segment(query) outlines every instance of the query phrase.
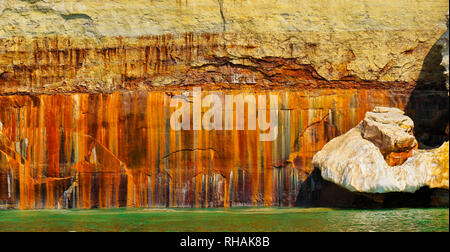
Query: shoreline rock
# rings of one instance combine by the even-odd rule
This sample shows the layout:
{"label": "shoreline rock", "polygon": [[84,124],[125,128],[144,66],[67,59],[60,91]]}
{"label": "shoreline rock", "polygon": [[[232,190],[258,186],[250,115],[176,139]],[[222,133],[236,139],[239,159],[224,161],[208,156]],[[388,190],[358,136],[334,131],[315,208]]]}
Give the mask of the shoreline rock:
{"label": "shoreline rock", "polygon": [[[364,138],[364,135],[368,136],[367,129],[362,122],[343,135],[333,139],[322,148],[313,158],[313,164],[320,172],[321,177],[325,180],[333,183],[351,192],[360,193],[371,195],[391,193],[416,193],[424,188],[433,189],[443,189],[448,192],[449,186],[449,168],[448,161],[449,143],[445,142],[441,147],[429,150],[421,150],[411,149],[411,156],[405,159],[402,165],[390,166],[386,161],[381,150],[378,146],[387,147],[379,144],[389,143],[388,147],[396,146],[396,143],[405,143],[390,140],[396,139],[398,133],[386,130],[377,135],[388,140],[373,139],[369,140]],[[388,109],[399,119],[385,120],[387,129],[400,128],[398,124],[401,120],[407,122],[404,133],[410,131],[413,126],[408,119],[399,116],[400,112]],[[387,110],[383,108],[377,108],[372,113],[368,112],[365,120],[373,118],[373,113]],[[402,146],[412,147],[412,141]],[[442,205],[448,205],[448,199]]]}

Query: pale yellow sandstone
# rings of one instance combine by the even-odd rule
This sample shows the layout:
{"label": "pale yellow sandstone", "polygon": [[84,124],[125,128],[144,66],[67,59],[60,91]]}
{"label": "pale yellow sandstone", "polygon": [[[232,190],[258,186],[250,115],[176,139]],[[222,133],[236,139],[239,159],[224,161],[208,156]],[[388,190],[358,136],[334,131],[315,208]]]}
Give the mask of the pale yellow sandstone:
{"label": "pale yellow sandstone", "polygon": [[[119,76],[123,73],[124,64],[134,65],[133,59],[143,59],[143,49],[137,50],[135,55],[127,51],[125,62],[118,63],[116,67],[105,64],[95,55],[87,60],[74,75],[69,72],[55,73],[34,64],[32,55],[25,59],[17,56],[34,50],[37,42],[29,38],[55,37],[71,39],[70,48],[129,48],[139,44],[137,37],[171,34],[175,41],[185,41],[183,34],[218,34],[214,49],[196,55],[187,61],[187,66],[204,66],[219,58],[236,65],[254,66],[254,60],[275,57],[294,60],[299,64],[310,65],[321,79],[338,80],[349,77],[364,80],[376,81],[415,82],[420,75],[426,80],[433,80],[439,73],[434,69],[423,70],[423,62],[431,48],[446,30],[445,13],[448,9],[448,1],[402,0],[391,1],[377,0],[358,0],[354,1],[336,0],[283,0],[279,1],[267,0],[161,0],[157,1],[141,0],[130,1],[122,0],[40,0],[30,1],[0,0],[0,73],[11,70],[13,66],[32,67],[37,68],[33,76],[50,75],[38,80],[38,86],[53,88],[68,85],[83,85],[93,90],[111,91],[122,88],[118,82],[122,81]],[[135,69],[128,68],[126,75],[131,78],[144,78],[142,66]],[[32,84],[24,80],[26,84],[3,91],[27,91]],[[155,78],[154,85],[165,85],[167,78]],[[187,78],[184,73],[179,76],[170,76],[178,81]],[[64,83],[54,76],[67,75]],[[6,51],[15,52],[16,56],[3,55]],[[58,43],[62,49],[67,43]],[[17,38],[25,38],[19,43]],[[121,37],[120,43],[115,39]]]}
{"label": "pale yellow sandstone", "polygon": [[[364,139],[364,133],[367,129],[362,122],[345,134],[333,139],[324,146],[313,158],[313,165],[320,169],[323,178],[354,192],[378,193],[401,192],[414,192],[423,187],[449,189],[449,168],[448,159],[449,143],[445,142],[441,147],[430,150],[412,150],[412,155],[403,164],[395,166],[389,166],[376,143],[381,139]],[[398,132],[392,131],[384,131],[383,134],[391,134],[387,136],[379,134],[380,138],[396,139]],[[410,135],[405,132],[405,135]]]}
{"label": "pale yellow sandstone", "polygon": [[409,151],[417,146],[417,142],[413,134],[414,126],[412,119],[404,115],[404,112],[398,109],[394,108],[377,107],[371,112],[367,112],[365,117],[360,125],[362,137],[374,143],[381,151],[385,155],[386,155],[392,152],[405,152]]}

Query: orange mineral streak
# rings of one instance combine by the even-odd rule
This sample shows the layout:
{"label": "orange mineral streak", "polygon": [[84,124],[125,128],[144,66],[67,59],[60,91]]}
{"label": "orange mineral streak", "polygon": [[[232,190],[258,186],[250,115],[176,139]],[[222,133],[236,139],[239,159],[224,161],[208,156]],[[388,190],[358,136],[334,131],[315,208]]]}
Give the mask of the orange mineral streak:
{"label": "orange mineral streak", "polygon": [[[295,202],[301,184],[312,170],[311,159],[330,139],[349,130],[364,118],[365,113],[377,106],[390,106],[404,109],[408,101],[408,93],[404,91],[356,89],[324,89],[296,91],[246,91],[251,95],[277,95],[279,113],[278,138],[272,142],[260,142],[260,130],[238,130],[189,130],[173,131],[170,126],[170,117],[176,108],[170,106],[170,96],[181,95],[182,91],[159,92],[155,91],[119,92],[108,94],[90,94],[82,93],[32,96],[28,95],[0,96],[0,206],[24,209],[45,208],[186,207],[282,206],[292,206]],[[240,91],[224,91],[228,95],[238,95]],[[250,112],[247,107],[244,112],[246,119]],[[270,111],[266,110],[266,118],[270,118]],[[204,107],[202,114],[209,109]],[[224,96],[219,94],[223,102]]]}
{"label": "orange mineral streak", "polygon": [[[298,58],[282,56],[254,56],[265,50],[248,42],[248,44],[225,40],[223,34],[201,33],[203,34],[185,33],[175,35],[169,34],[139,37],[135,38],[131,37],[76,38],[60,35],[33,38],[15,37],[0,39],[0,93],[5,94],[49,94],[95,92],[107,93],[125,90],[151,90],[166,91],[168,86],[175,89],[189,89],[191,85],[203,85],[215,90],[258,87],[263,89],[281,90],[287,87],[292,89],[341,88],[349,89],[356,88],[390,89],[394,87],[403,87],[414,88],[415,82],[388,81],[384,82],[361,80],[347,70],[348,61],[333,71],[339,71],[339,78],[328,80],[321,76],[312,65],[306,64]],[[56,161],[59,155],[55,154],[51,159],[53,172],[58,172]],[[52,141],[50,147],[57,143],[58,139],[48,139]],[[239,36],[241,34],[227,34],[227,37]]]}

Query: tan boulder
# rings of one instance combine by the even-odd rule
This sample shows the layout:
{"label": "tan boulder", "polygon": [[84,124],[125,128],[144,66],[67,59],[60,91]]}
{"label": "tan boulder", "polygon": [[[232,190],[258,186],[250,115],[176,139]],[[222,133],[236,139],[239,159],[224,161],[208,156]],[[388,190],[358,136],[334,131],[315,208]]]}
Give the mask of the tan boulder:
{"label": "tan boulder", "polygon": [[444,73],[444,75],[446,79],[446,87],[448,91],[449,89],[449,33],[448,29],[449,25],[449,13],[448,11],[446,15],[447,21],[447,30],[438,42],[442,47],[442,60],[441,65],[445,68]]}

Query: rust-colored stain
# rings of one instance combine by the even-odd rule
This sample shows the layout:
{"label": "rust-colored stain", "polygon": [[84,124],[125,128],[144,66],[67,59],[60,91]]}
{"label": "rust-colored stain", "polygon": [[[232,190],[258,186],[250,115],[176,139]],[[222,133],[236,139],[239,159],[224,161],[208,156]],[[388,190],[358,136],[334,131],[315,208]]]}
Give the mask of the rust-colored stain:
{"label": "rust-colored stain", "polygon": [[[180,89],[195,85],[206,85],[210,89],[239,89],[244,87],[275,90],[290,89],[362,88],[369,89],[414,88],[415,83],[366,81],[353,76],[347,70],[347,65],[355,56],[349,51],[348,62],[343,62],[341,67],[333,70],[339,72],[340,80],[325,80],[311,65],[303,64],[299,58],[268,57],[254,57],[261,48],[252,44],[236,45],[231,42],[224,42],[218,34],[201,34],[187,33],[174,36],[170,34],[132,38],[112,37],[97,39],[85,38],[81,40],[62,36],[31,38],[27,39],[20,37],[0,39],[0,92],[4,94],[29,93],[96,92],[110,92],[122,90],[157,90],[164,91],[168,88]],[[229,51],[239,51],[242,56],[231,56]]]}
{"label": "rust-colored stain", "polygon": [[[302,182],[312,170],[311,163],[312,156],[332,138],[349,130],[362,120],[366,112],[377,106],[390,106],[404,109],[409,99],[406,91],[357,89],[321,89],[297,91],[247,91],[251,95],[267,94],[278,95],[279,121],[279,136],[274,142],[260,142],[260,130],[189,130],[173,131],[170,126],[170,117],[176,108],[170,107],[169,99],[171,95],[181,94],[181,91],[161,92],[152,91],[132,92],[117,92],[109,94],[93,94],[81,93],[31,96],[27,95],[0,96],[0,207],[27,209],[42,208],[104,208],[127,207],[220,207],[249,206],[293,206]],[[239,91],[225,91],[226,94],[239,94]],[[213,92],[207,90],[203,95]]]}

